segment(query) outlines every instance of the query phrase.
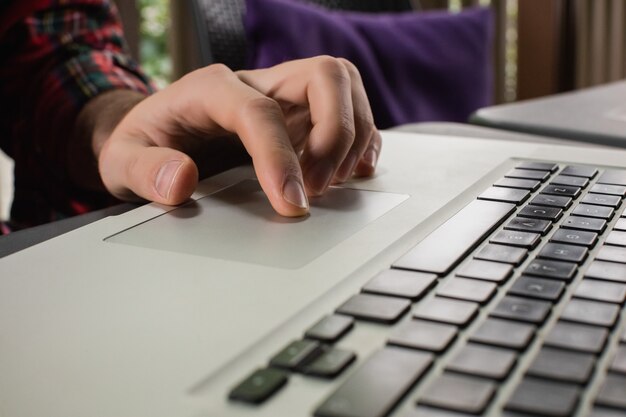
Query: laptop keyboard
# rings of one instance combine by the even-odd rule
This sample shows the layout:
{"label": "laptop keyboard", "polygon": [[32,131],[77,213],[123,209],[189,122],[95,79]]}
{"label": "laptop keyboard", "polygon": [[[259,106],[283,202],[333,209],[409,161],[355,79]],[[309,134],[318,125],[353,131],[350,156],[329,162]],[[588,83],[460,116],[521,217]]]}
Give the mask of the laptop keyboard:
{"label": "laptop keyboard", "polygon": [[[318,417],[381,417],[389,415],[405,398],[413,404],[406,417],[481,414],[493,411],[515,415],[567,416],[579,414],[584,393],[591,390],[591,416],[621,415],[626,412],[626,337],[624,305],[626,298],[626,212],[622,213],[622,201],[626,195],[626,171],[524,160],[382,272],[369,281],[355,294],[304,332],[304,338],[292,342],[230,391],[229,399],[258,405],[277,394],[293,372],[314,378],[333,378],[350,371],[345,380],[310,413]],[[386,345],[365,358],[356,358],[355,353],[336,346],[362,320],[389,327]],[[537,343],[533,359],[521,365],[518,357]],[[419,384],[434,367],[438,372],[423,388]],[[514,384],[503,399],[499,392],[506,383]],[[459,338],[460,331],[471,326],[471,330]],[[417,397],[409,392],[420,386]],[[444,355],[453,348],[454,355]]]}

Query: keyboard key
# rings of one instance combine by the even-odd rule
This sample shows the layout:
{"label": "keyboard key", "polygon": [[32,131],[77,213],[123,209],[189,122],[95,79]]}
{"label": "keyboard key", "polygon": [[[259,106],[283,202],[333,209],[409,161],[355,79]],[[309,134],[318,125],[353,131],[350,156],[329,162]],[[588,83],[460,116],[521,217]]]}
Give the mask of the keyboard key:
{"label": "keyboard key", "polygon": [[621,282],[626,283],[626,264],[620,264],[611,262],[599,261],[593,261],[585,273],[585,277],[602,280]]}
{"label": "keyboard key", "polygon": [[[406,413],[400,414],[401,417],[471,417],[467,414],[461,414],[457,412],[448,411],[441,409],[437,409],[430,407],[425,407],[419,406],[417,407],[408,409]],[[625,417],[623,416],[616,416],[619,417]],[[612,415],[608,417],[613,417]]]}
{"label": "keyboard key", "polygon": [[388,344],[414,349],[436,352],[440,352],[446,349],[456,337],[458,330],[456,326],[446,324],[429,322],[420,320],[410,320],[397,329],[388,339]]}
{"label": "keyboard key", "polygon": [[549,172],[514,168],[508,172],[505,176],[507,178],[517,178],[522,179],[537,180],[542,182],[549,178],[550,174]]}
{"label": "keyboard key", "polygon": [[595,205],[604,206],[615,208],[619,207],[621,202],[621,198],[617,196],[606,195],[600,194],[587,194],[582,198],[581,202],[587,204]]}
{"label": "keyboard key", "polygon": [[384,417],[394,408],[407,392],[432,364],[433,354],[393,347],[386,347],[372,355],[334,392],[315,410],[315,416],[320,417]]}
{"label": "keyboard key", "polygon": [[512,296],[505,296],[491,312],[489,316],[537,324],[543,323],[550,313],[552,304],[548,302]]}
{"label": "keyboard key", "polygon": [[492,318],[488,318],[482,324],[469,338],[470,341],[483,344],[520,350],[525,349],[531,342],[536,328],[533,325]]}
{"label": "keyboard key", "polygon": [[477,313],[479,305],[477,303],[465,301],[448,299],[440,297],[435,297],[420,303],[414,311],[414,317],[421,319],[446,323],[460,326],[464,326],[474,319]]}
{"label": "keyboard key", "polygon": [[409,308],[412,303],[408,300],[393,297],[365,294],[358,294],[353,296],[337,309],[336,313],[352,316],[359,319],[387,323],[392,323],[398,320]]}
{"label": "keyboard key", "polygon": [[473,257],[476,259],[505,263],[517,266],[523,262],[527,255],[527,250],[523,248],[519,248],[505,245],[492,244],[488,244],[478,251],[478,253]]}
{"label": "keyboard key", "polygon": [[512,368],[516,362],[517,356],[516,352],[509,350],[474,344],[470,343],[463,347],[446,366],[446,370],[461,373],[498,380],[502,380],[508,376]]}
{"label": "keyboard key", "polygon": [[579,204],[572,210],[571,214],[576,216],[596,218],[600,219],[609,220],[613,217],[614,209],[610,207],[589,205],[590,204]]}
{"label": "keyboard key", "polygon": [[541,235],[534,233],[524,232],[509,230],[501,230],[492,237],[489,242],[494,243],[532,249],[540,242]]}
{"label": "keyboard key", "polygon": [[524,272],[524,274],[538,276],[548,278],[559,279],[568,281],[572,279],[576,272],[577,265],[573,263],[547,260],[535,259],[528,266]]}
{"label": "keyboard key", "polygon": [[479,200],[474,200],[425,238],[406,254],[394,263],[393,268],[406,269],[434,273],[438,275],[445,275],[453,268],[489,234],[505,220],[514,210],[514,205],[510,204]]}
{"label": "keyboard key", "polygon": [[592,186],[589,191],[590,193],[599,194],[604,194],[618,196],[622,198],[626,196],[626,186],[615,185],[601,184],[599,183]]}
{"label": "keyboard key", "polygon": [[562,228],[602,233],[606,226],[606,221],[602,219],[598,219],[589,217],[576,216],[571,215],[564,220],[561,226]]}
{"label": "keyboard key", "polygon": [[450,410],[475,414],[481,413],[486,409],[494,394],[496,389],[495,383],[481,379],[477,379],[446,373],[441,375],[428,386],[418,401],[421,404]]}
{"label": "keyboard key", "polygon": [[521,276],[514,282],[513,286],[509,289],[508,294],[511,294],[525,297],[541,299],[556,302],[560,297],[564,290],[565,284],[562,282],[550,279],[545,279],[526,276]]}
{"label": "keyboard key", "polygon": [[495,187],[490,187],[478,196],[478,199],[483,200],[487,200],[508,203],[512,203],[518,205],[525,201],[530,195],[530,191],[526,190],[509,188]]}
{"label": "keyboard key", "polygon": [[525,161],[524,161],[515,166],[516,168],[523,169],[534,170],[554,172],[558,169],[558,165],[554,163],[550,162]]}
{"label": "keyboard key", "polygon": [[549,259],[576,263],[581,264],[587,256],[588,249],[581,246],[577,246],[559,243],[550,242],[543,247],[537,256],[539,258]]}
{"label": "keyboard key", "polygon": [[544,345],[571,350],[595,354],[599,354],[604,347],[608,336],[608,331],[604,328],[565,322],[559,321],[555,325],[548,333],[544,341]]}
{"label": "keyboard key", "polygon": [[[624,413],[619,411],[620,410],[613,410],[601,407],[593,407],[591,414],[587,417],[624,417]],[[451,417],[449,416],[441,416],[444,417]]]}
{"label": "keyboard key", "polygon": [[509,278],[512,274],[513,268],[511,265],[500,263],[481,260],[471,260],[466,263],[457,271],[456,275],[462,277],[497,282],[502,282]]}
{"label": "keyboard key", "polygon": [[621,217],[623,218],[618,219],[613,228],[613,230],[624,231],[626,231],[626,218],[625,218]]}
{"label": "keyboard key", "polygon": [[262,402],[270,397],[287,383],[288,379],[288,374],[283,371],[271,368],[256,370],[237,386],[230,391],[229,398],[233,400],[257,404]]}
{"label": "keyboard key", "polygon": [[562,175],[566,175],[579,177],[583,177],[591,179],[598,173],[597,169],[593,167],[579,166],[567,166],[559,173]]}
{"label": "keyboard key", "polygon": [[528,232],[537,233],[544,235],[549,231],[553,224],[549,220],[532,219],[521,217],[515,217],[505,225],[504,229],[508,230],[512,230]]}
{"label": "keyboard key", "polygon": [[576,299],[572,299],[567,304],[561,314],[560,319],[564,321],[568,321],[597,326],[612,327],[616,322],[618,318],[620,310],[619,306],[612,304],[594,301]]}
{"label": "keyboard key", "polygon": [[626,376],[608,374],[605,379],[600,389],[596,400],[596,404],[617,408],[626,411],[626,392]]}
{"label": "keyboard key", "polygon": [[626,232],[616,231],[611,231],[606,238],[605,243],[607,245],[619,246],[626,247]]}
{"label": "keyboard key", "polygon": [[492,184],[497,187],[501,187],[521,189],[535,191],[540,187],[540,181],[533,180],[529,180],[513,178],[503,178]]}
{"label": "keyboard key", "polygon": [[574,297],[610,303],[623,304],[626,300],[626,285],[617,283],[600,281],[591,279],[583,279],[574,292]]}
{"label": "keyboard key", "polygon": [[575,187],[563,185],[548,184],[541,190],[541,194],[545,194],[557,196],[563,196],[567,197],[576,198],[580,195],[581,190],[579,187]]}
{"label": "keyboard key", "polygon": [[610,364],[609,370],[612,372],[621,374],[626,375],[626,345],[622,345],[618,347],[617,351]]}
{"label": "keyboard key", "polygon": [[558,220],[562,214],[562,209],[551,207],[538,206],[530,205],[526,205],[519,211],[517,215],[521,217],[554,221]]}
{"label": "keyboard key", "polygon": [[292,370],[298,370],[302,367],[316,358],[322,353],[321,345],[318,342],[310,340],[296,340],[291,343],[281,351],[274,356],[270,361],[270,366]]}
{"label": "keyboard key", "polygon": [[596,361],[596,357],[590,354],[563,350],[546,347],[542,347],[528,369],[527,373],[532,376],[566,382],[581,384],[586,384],[591,377]]}
{"label": "keyboard key", "polygon": [[567,209],[571,205],[572,199],[568,197],[556,196],[558,195],[539,194],[533,198],[530,202],[530,204],[537,206],[558,207],[556,208]]}
{"label": "keyboard key", "polygon": [[351,317],[334,314],[326,316],[319,321],[305,332],[305,337],[318,340],[329,343],[332,343],[336,341],[349,331],[353,326],[355,320]]}
{"label": "keyboard key", "polygon": [[436,274],[430,274],[418,272],[393,269],[389,269],[382,272],[368,282],[361,290],[365,292],[393,296],[408,298],[414,300],[421,298],[435,283],[437,278]]}
{"label": "keyboard key", "polygon": [[626,171],[617,169],[606,169],[598,179],[598,183],[605,184],[610,184],[626,186]]}
{"label": "keyboard key", "polygon": [[581,395],[580,388],[574,385],[565,384],[561,383],[530,378],[524,378],[518,385],[506,404],[504,409],[525,413],[532,415],[539,415],[559,417],[565,417],[573,415]]}
{"label": "keyboard key", "polygon": [[626,263],[626,248],[622,247],[610,246],[602,246],[596,255],[595,259],[600,260],[618,263]]}
{"label": "keyboard key", "polygon": [[594,246],[597,241],[598,237],[597,233],[566,229],[557,229],[550,239],[551,242],[566,243],[566,244],[577,245],[588,247]]}
{"label": "keyboard key", "polygon": [[333,378],[337,376],[351,364],[356,359],[356,355],[352,352],[340,349],[333,348],[329,348],[320,356],[309,364],[304,367],[302,371],[305,374],[325,378]]}
{"label": "keyboard key", "polygon": [[564,175],[558,175],[549,183],[557,185],[563,185],[584,188],[588,185],[589,179],[582,177],[576,177]]}
{"label": "keyboard key", "polygon": [[437,296],[452,298],[481,303],[487,302],[494,294],[497,288],[496,284],[472,279],[458,278],[454,277],[447,280],[440,285],[436,292]]}

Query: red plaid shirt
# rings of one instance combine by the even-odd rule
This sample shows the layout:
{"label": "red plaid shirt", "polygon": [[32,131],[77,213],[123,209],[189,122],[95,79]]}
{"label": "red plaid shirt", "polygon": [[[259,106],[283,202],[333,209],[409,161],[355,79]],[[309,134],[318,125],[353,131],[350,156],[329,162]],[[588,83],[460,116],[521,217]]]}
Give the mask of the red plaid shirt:
{"label": "red plaid shirt", "polygon": [[120,21],[112,0],[0,0],[0,146],[15,162],[15,194],[11,217],[12,222],[20,226],[30,226],[81,213],[110,204],[114,201],[111,196],[85,191],[72,186],[67,179],[66,142],[72,133],[77,115],[88,100],[101,93],[113,89],[129,89],[149,94],[154,90],[149,81],[130,57],[124,41]]}

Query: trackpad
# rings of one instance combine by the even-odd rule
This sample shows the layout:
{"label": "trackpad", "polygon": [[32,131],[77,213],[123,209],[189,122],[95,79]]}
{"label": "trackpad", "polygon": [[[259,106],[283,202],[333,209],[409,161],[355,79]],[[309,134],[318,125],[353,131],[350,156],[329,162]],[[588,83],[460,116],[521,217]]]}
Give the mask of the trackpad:
{"label": "trackpad", "polygon": [[392,209],[407,199],[407,195],[331,187],[324,196],[311,199],[310,215],[302,218],[286,218],[275,214],[257,180],[246,180],[181,207],[105,239],[110,242],[221,259],[293,269],[302,267]]}

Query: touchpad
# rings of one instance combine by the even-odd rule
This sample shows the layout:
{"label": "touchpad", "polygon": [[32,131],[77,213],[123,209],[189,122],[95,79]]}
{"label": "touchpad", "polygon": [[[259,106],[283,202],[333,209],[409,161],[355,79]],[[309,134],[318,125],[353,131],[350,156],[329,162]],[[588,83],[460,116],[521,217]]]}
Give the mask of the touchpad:
{"label": "touchpad", "polygon": [[105,239],[110,242],[221,259],[292,269],[302,267],[392,209],[407,199],[408,195],[332,187],[323,196],[311,199],[310,215],[299,218],[286,218],[275,213],[256,180],[247,180],[185,205]]}

